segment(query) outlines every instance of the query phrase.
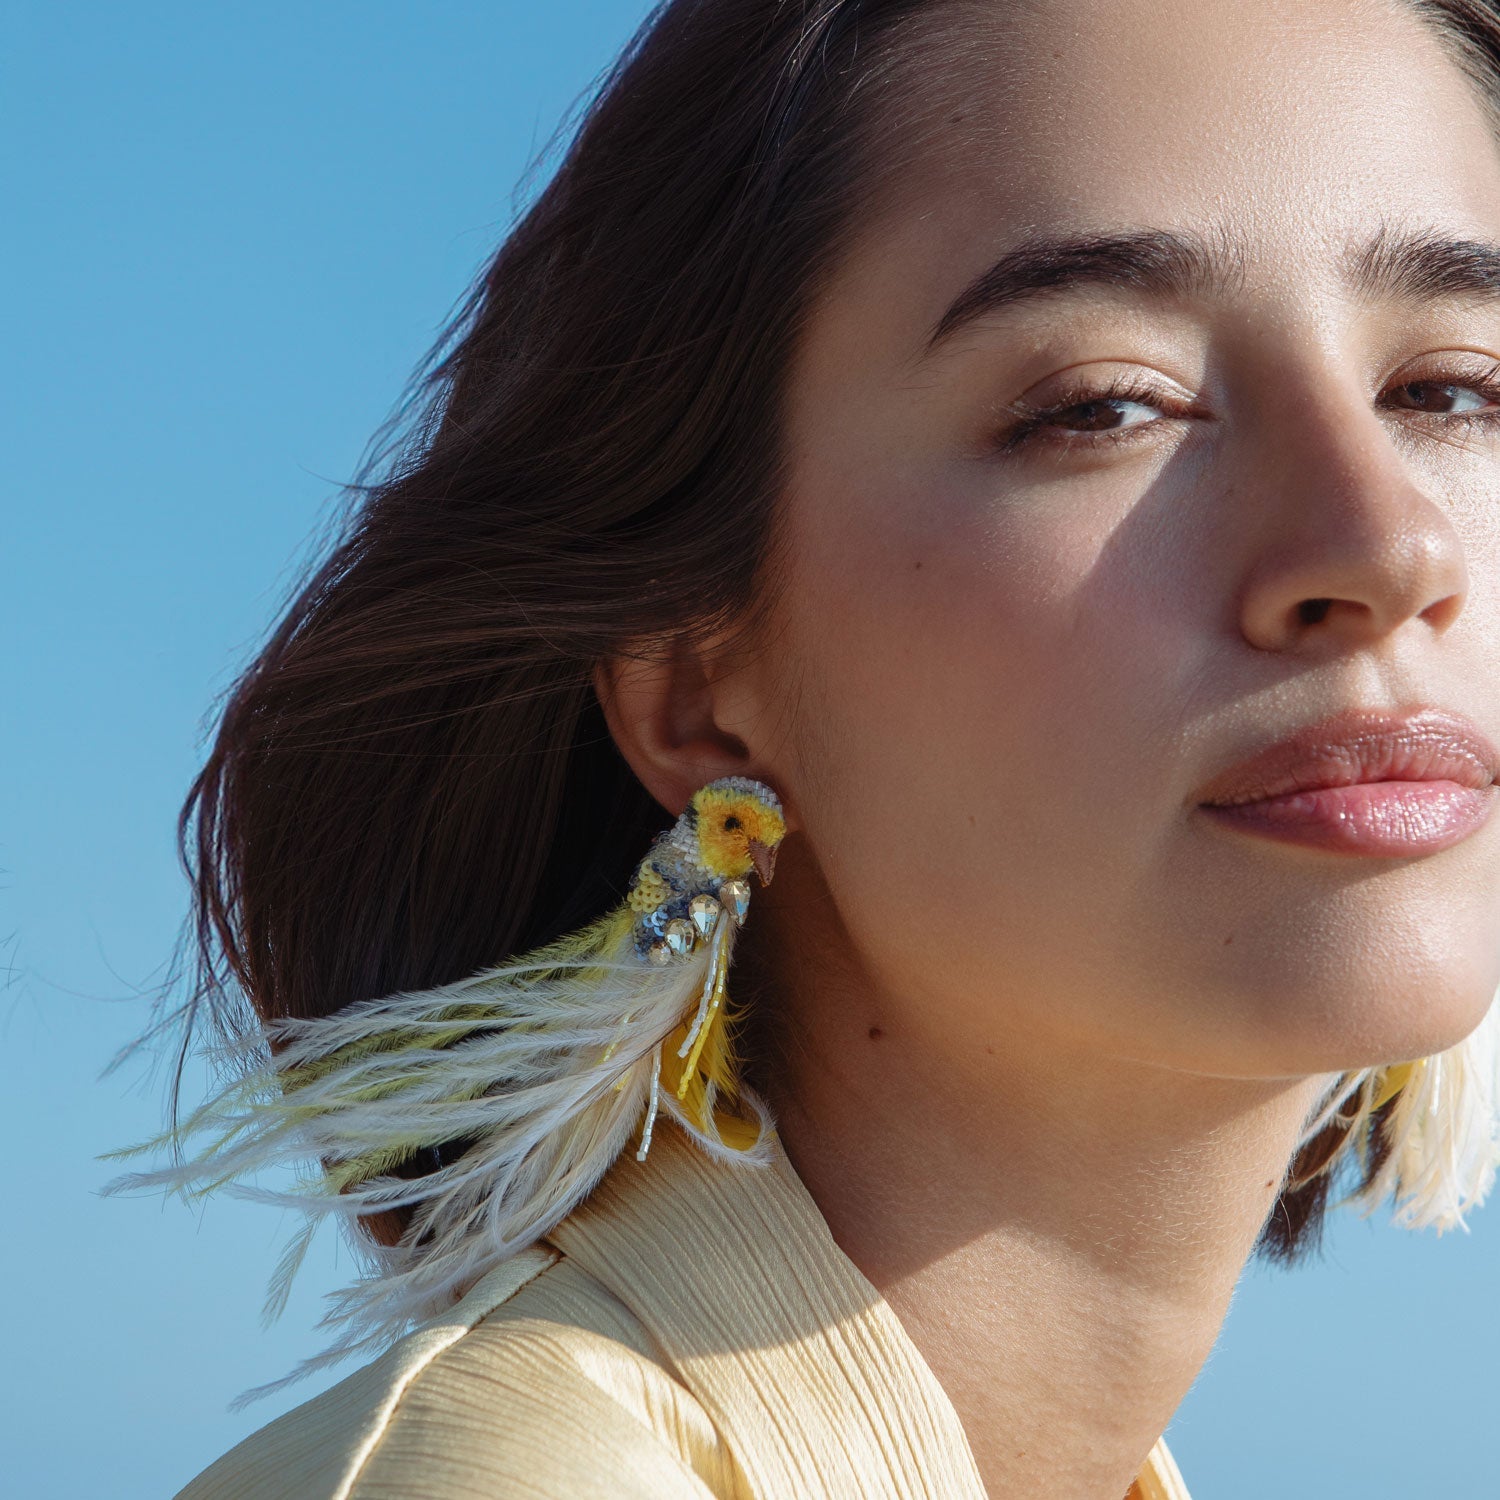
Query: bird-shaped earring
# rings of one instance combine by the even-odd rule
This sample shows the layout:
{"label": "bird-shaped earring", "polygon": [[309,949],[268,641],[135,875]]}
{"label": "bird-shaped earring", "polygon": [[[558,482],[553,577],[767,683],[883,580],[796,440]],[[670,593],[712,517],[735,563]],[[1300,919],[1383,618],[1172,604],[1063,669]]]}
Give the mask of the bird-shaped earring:
{"label": "bird-shaped earring", "polygon": [[[664,1067],[669,1089],[701,1130],[709,1131],[714,1094],[733,1090],[737,1071],[731,1054],[724,1008],[726,979],[734,934],[746,919],[751,893],[748,876],[752,869],[769,886],[785,824],[779,800],[763,783],[731,776],[708,784],[697,792],[672,828],[660,836],[637,868],[626,903],[633,916],[635,953],[654,966],[669,966],[701,949],[703,976],[695,1011],[658,1045],[638,1159],[644,1160],[649,1149]],[[725,1140],[722,1124],[714,1132]]]}
{"label": "bird-shaped earring", "polygon": [[[725,983],[736,935],[748,915],[752,873],[769,885],[786,823],[777,793],[756,779],[726,776],[701,787],[637,865],[625,900],[576,932],[455,983],[358,1002],[325,1017],[277,1020],[239,1039],[237,1077],[169,1135],[113,1155],[153,1153],[193,1136],[207,1141],[197,1155],[172,1166],[119,1178],[107,1190],[160,1187],[192,1199],[225,1185],[234,1194],[298,1208],[311,1216],[273,1277],[267,1314],[279,1312],[318,1220],[408,1210],[409,1224],[397,1246],[375,1248],[360,1234],[350,1241],[377,1264],[361,1282],[341,1293],[326,1323],[345,1325],[340,1341],[289,1378],[390,1338],[447,1307],[492,1266],[542,1236],[588,1194],[640,1125],[639,1160],[646,1159],[657,1112],[668,1112],[711,1156],[757,1166],[770,1161],[772,1122],[764,1102],[740,1083]],[[269,1166],[308,1162],[318,1167],[291,1192],[250,1186],[243,1180]]]}

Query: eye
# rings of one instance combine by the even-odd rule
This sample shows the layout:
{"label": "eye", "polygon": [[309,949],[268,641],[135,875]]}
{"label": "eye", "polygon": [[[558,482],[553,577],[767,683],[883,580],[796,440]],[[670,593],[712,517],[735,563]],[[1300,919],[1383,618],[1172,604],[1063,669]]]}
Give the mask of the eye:
{"label": "eye", "polygon": [[1048,425],[1071,431],[1104,431],[1139,425],[1155,419],[1159,413],[1147,402],[1116,397],[1105,397],[1054,410],[1048,414]]}
{"label": "eye", "polygon": [[1427,357],[1424,362],[1429,368],[1418,374],[1409,367],[1378,397],[1377,408],[1399,414],[1407,431],[1446,440],[1471,434],[1482,436],[1500,428],[1500,361],[1468,351],[1452,351]]}
{"label": "eye", "polygon": [[1493,386],[1487,389],[1480,383],[1466,384],[1443,381],[1428,380],[1408,382],[1394,388],[1388,401],[1393,407],[1437,415],[1466,415],[1495,409],[1500,403],[1500,394]]}
{"label": "eye", "polygon": [[726,831],[738,829],[741,827],[741,820],[736,816],[731,814],[725,818],[723,826]]}
{"label": "eye", "polygon": [[1136,439],[1166,420],[1190,414],[1188,399],[1138,378],[1119,378],[1100,387],[1065,390],[1058,400],[1040,406],[1022,400],[1009,407],[1018,420],[999,438],[1002,451],[1014,451],[1029,443],[1086,448]]}

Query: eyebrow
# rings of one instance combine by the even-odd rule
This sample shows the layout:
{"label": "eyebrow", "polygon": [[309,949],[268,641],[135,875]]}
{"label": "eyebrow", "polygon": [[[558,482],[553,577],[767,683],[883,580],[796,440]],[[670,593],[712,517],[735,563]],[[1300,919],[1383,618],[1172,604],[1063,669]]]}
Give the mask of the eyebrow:
{"label": "eyebrow", "polygon": [[[1096,288],[1132,291],[1155,300],[1224,295],[1242,283],[1245,273],[1245,253],[1225,236],[1215,242],[1190,231],[1144,230],[1112,234],[1034,239],[1007,252],[963,290],[934,326],[923,351],[926,358],[961,328],[998,309],[1043,297],[1075,293]],[[1397,233],[1384,225],[1346,262],[1346,280],[1355,294],[1370,300],[1435,300],[1443,298],[1500,296],[1500,244],[1449,237],[1435,231]]]}
{"label": "eyebrow", "polygon": [[1072,293],[1098,287],[1129,289],[1160,299],[1226,289],[1228,282],[1239,274],[1236,255],[1213,255],[1205,241],[1195,234],[1159,230],[1104,235],[1031,240],[1007,252],[965,288],[938,321],[925,345],[927,355],[966,324],[1001,308],[1046,295]]}
{"label": "eyebrow", "polygon": [[1447,237],[1435,231],[1396,234],[1383,226],[1351,261],[1349,279],[1356,292],[1372,299],[1403,300],[1432,300],[1457,297],[1483,297],[1500,295],[1500,245],[1490,242]]}

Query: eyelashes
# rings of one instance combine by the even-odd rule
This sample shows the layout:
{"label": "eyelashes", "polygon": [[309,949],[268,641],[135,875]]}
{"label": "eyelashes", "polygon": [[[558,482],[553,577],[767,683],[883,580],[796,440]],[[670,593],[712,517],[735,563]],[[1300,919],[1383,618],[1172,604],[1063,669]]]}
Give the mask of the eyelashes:
{"label": "eyelashes", "polygon": [[[1500,361],[1493,361],[1481,372],[1471,372],[1461,375],[1445,375],[1405,382],[1389,388],[1399,400],[1390,407],[1441,416],[1445,422],[1490,424],[1500,415]],[[1476,395],[1489,404],[1484,407],[1453,406],[1469,395]]]}
{"label": "eyelashes", "polygon": [[[1045,442],[1059,446],[1078,444],[1091,448],[1133,440],[1137,428],[1154,426],[1156,422],[1112,423],[1106,419],[1112,414],[1121,416],[1125,407],[1165,409],[1171,401],[1162,387],[1140,378],[1117,378],[1100,387],[1081,386],[1065,392],[1057,401],[1040,408],[1021,401],[1010,407],[1017,420],[1001,433],[999,446],[1003,452],[1011,452],[1030,443]],[[1063,419],[1072,414],[1081,425],[1068,427]]]}
{"label": "eyelashes", "polygon": [[[1192,399],[1142,377],[1120,377],[1101,384],[1081,384],[1043,407],[1017,401],[1006,408],[1014,419],[996,434],[994,446],[1004,454],[1031,447],[1097,452],[1159,437],[1164,423],[1191,419],[1205,414]],[[1380,409],[1405,413],[1440,436],[1500,429],[1500,363],[1497,359],[1482,370],[1441,371],[1394,383],[1381,393]]]}

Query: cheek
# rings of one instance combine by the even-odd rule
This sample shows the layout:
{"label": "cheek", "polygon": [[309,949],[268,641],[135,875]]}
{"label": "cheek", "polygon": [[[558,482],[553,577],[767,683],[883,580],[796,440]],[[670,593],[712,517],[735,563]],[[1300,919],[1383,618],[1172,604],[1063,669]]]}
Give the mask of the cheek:
{"label": "cheek", "polygon": [[1440,469],[1418,476],[1427,493],[1443,497],[1451,521],[1462,543],[1469,582],[1469,593],[1457,629],[1475,662],[1477,678],[1494,680],[1500,672],[1500,486],[1496,482],[1497,466],[1492,459],[1481,465],[1471,462]]}
{"label": "cheek", "polygon": [[851,929],[862,927],[876,946],[955,955],[972,948],[978,922],[1019,977],[1022,953],[1066,941],[1082,899],[1098,906],[1135,885],[1171,823],[1183,790],[1170,783],[1170,746],[1187,693],[1181,678],[1202,675],[1204,630],[1190,627],[1203,608],[1201,573],[1185,559],[1182,538],[1152,519],[1152,507],[1096,496],[1093,504],[1003,503],[995,479],[960,470],[856,487],[829,480],[790,499],[794,577],[787,596],[792,640],[810,684],[811,719],[800,730],[821,770],[808,829]]}
{"label": "cheek", "polygon": [[[789,577],[782,640],[799,679],[793,724],[803,822],[844,928],[876,975],[913,1001],[904,1022],[1001,1039],[1021,1026],[1098,1037],[1106,1029],[1122,1047],[1150,1035],[1182,1065],[1338,1068],[1356,1040],[1371,1059],[1452,1041],[1472,1024],[1496,979],[1500,833],[1411,876],[1355,880],[1221,845],[1191,828],[1190,793],[1212,763],[1218,718],[1239,716],[1257,691],[1279,691],[1278,666],[1244,658],[1233,607],[1240,551],[1217,517],[1237,512],[1233,488],[1207,487],[1187,469],[1142,486],[1094,484],[1005,496],[997,479],[958,468],[903,474],[894,466],[853,479],[827,473],[787,498]],[[1496,679],[1497,535],[1492,509],[1454,502],[1471,535],[1472,605],[1453,641],[1452,691]]]}

